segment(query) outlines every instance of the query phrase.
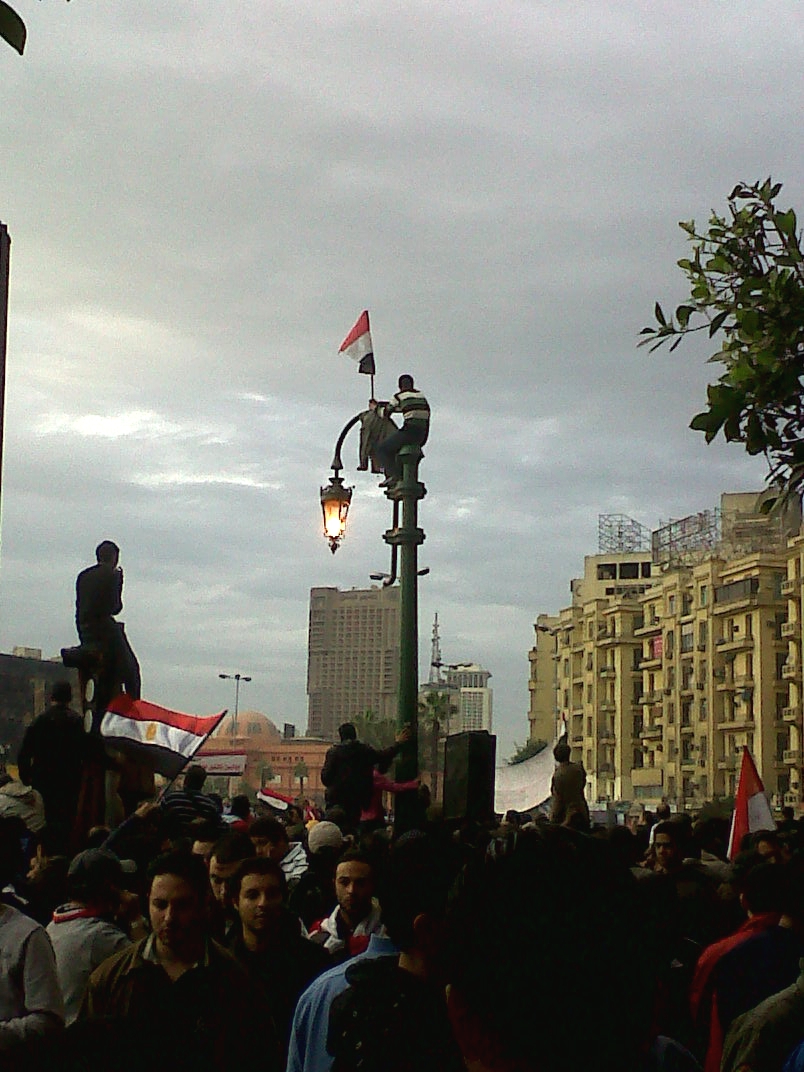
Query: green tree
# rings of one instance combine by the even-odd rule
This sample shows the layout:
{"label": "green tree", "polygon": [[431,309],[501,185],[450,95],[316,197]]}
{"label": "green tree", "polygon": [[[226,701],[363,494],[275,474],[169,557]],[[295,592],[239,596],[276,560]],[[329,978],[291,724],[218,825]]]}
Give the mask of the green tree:
{"label": "green tree", "polygon": [[442,727],[448,733],[450,717],[458,712],[458,708],[452,703],[449,691],[428,690],[418,704],[419,722],[419,762],[420,768],[430,772],[432,797],[436,800],[438,793],[438,778],[440,766],[440,752],[439,745]]}
{"label": "green tree", "polygon": [[801,491],[804,484],[804,412],[801,377],[804,372],[804,258],[794,210],[779,210],[774,203],[782,187],[770,179],[753,185],[737,184],[729,196],[726,216],[713,212],[705,229],[697,229],[694,220],[679,223],[692,245],[691,256],[677,261],[690,286],[690,297],[668,317],[657,301],[654,312],[657,325],[643,328],[641,345],[651,344],[651,351],[670,341],[672,351],[686,335],[704,331],[721,342],[708,361],[725,366],[724,374],[707,388],[707,409],[693,417],[690,427],[704,433],[708,443],[721,431],[727,441],[741,442],[750,455],[766,454],[769,466],[769,479],[783,499]]}
{"label": "green tree", "polygon": [[370,709],[353,719],[356,728],[358,739],[380,750],[387,748],[394,744],[397,731],[396,724],[393,720],[380,718],[377,713]]}

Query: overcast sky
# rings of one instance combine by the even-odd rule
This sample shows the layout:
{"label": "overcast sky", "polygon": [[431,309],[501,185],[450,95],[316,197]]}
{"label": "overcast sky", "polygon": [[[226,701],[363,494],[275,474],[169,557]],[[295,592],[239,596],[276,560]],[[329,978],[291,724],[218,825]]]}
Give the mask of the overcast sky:
{"label": "overcast sky", "polygon": [[705,219],[738,180],[782,180],[781,206],[804,205],[800,2],[526,3],[246,0],[234,5],[186,0],[110,3],[15,0],[30,29],[25,57],[0,48],[0,217],[13,235],[0,574],[0,651],[22,643],[52,654],[73,640],[73,581],[102,537],[118,541],[126,574],[123,617],[142,666],[146,699],[201,714],[232,705],[233,694],[219,671],[251,674],[241,700],[275,719],[306,725],[307,610],[310,586],[361,587],[388,562],[389,505],[368,474],[355,473],[357,441],[347,442],[345,478],[356,485],[348,538],[333,558],[320,532],[319,486],[327,481],[336,434],[368,398],[368,379],[335,352],[362,308],[371,310],[380,397],[389,397],[399,372],[412,372],[435,412],[422,475],[429,491],[420,512],[427,538],[420,561],[432,571],[420,584],[421,678],[427,678],[432,613],[439,611],[444,661],[479,661],[492,672],[501,753],[527,737],[528,659],[535,616],[568,605],[570,580],[597,549],[597,514],[623,512],[649,525],[715,505],[721,491],[760,487],[765,471],[737,447],[711,446],[687,427],[716,371],[701,344],[651,355],[635,346],[657,298],[671,307],[684,297],[682,219]]}

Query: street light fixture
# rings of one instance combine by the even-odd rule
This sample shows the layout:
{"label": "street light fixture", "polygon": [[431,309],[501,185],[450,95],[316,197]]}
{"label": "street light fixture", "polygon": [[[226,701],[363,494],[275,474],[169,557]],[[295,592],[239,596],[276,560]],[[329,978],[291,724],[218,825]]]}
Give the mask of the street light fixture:
{"label": "street light fixture", "polygon": [[[414,780],[418,774],[418,597],[418,546],[424,542],[425,534],[418,526],[418,503],[426,494],[426,487],[418,480],[418,467],[423,455],[420,446],[411,444],[402,447],[397,455],[402,477],[384,492],[393,505],[392,527],[384,533],[383,539],[391,548],[391,568],[388,574],[371,575],[373,580],[381,580],[384,588],[393,585],[399,576],[400,598],[400,652],[397,724],[399,730],[409,729],[411,735],[402,745],[396,764],[397,781]],[[353,489],[344,487],[340,474],[343,469],[341,450],[347,434],[362,418],[359,413],[345,425],[337,441],[332,464],[333,474],[327,487],[321,489],[321,502],[324,519],[324,533],[333,554],[343,538]],[[399,793],[396,799],[395,828],[402,833],[415,825],[416,793]]]}
{"label": "street light fixture", "polygon": [[219,678],[226,680],[235,680],[235,704],[233,717],[231,727],[232,742],[234,743],[236,737],[239,706],[239,691],[241,682],[249,682],[252,680],[250,676],[243,675],[239,672],[234,674],[219,673]]}

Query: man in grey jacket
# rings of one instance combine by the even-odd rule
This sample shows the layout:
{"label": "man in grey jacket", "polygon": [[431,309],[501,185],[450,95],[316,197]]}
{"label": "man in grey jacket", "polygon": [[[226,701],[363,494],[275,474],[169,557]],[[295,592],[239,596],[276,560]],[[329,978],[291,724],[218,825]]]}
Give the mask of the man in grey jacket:
{"label": "man in grey jacket", "polygon": [[130,944],[130,938],[117,922],[123,899],[121,891],[123,872],[120,861],[114,854],[103,849],[88,849],[76,856],[69,868],[67,882],[69,902],[56,910],[47,929],[55,954],[59,980],[64,998],[66,1025],[76,1020],[90,974],[105,960]]}
{"label": "man in grey jacket", "polygon": [[[64,1021],[63,1006],[53,951],[44,928],[13,907],[0,903],[0,1066],[11,1068],[13,1063],[6,1055],[63,1028]],[[19,819],[0,819],[0,888],[5,887],[21,870],[23,861],[19,836]]]}

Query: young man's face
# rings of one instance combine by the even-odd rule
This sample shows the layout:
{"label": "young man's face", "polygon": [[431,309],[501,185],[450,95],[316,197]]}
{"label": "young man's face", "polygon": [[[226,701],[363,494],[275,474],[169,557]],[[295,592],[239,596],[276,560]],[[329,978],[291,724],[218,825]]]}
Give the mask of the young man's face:
{"label": "young man's face", "polygon": [[258,936],[266,930],[279,916],[282,906],[283,898],[282,885],[278,877],[274,875],[249,874],[243,877],[236,906],[244,930]]}
{"label": "young man's face", "polygon": [[227,890],[226,880],[232,877],[238,869],[240,861],[223,864],[219,863],[214,854],[209,861],[209,875],[211,888],[216,901],[222,906],[229,905],[229,900]]}
{"label": "young man's face", "polygon": [[654,843],[654,847],[656,858],[658,868],[663,871],[671,871],[676,870],[681,863],[680,852],[674,838],[667,834],[661,833],[656,835]]}
{"label": "young man's face", "polygon": [[339,863],[336,872],[335,886],[338,903],[350,920],[357,922],[365,918],[371,910],[374,888],[373,875],[371,866],[360,861],[348,861]]}
{"label": "young man's face", "polygon": [[206,917],[206,906],[196,891],[185,879],[169,874],[154,877],[149,896],[149,913],[152,930],[159,943],[168,950],[179,953],[184,949],[197,945],[204,937]]}
{"label": "young man's face", "polygon": [[284,839],[273,839],[262,837],[256,837],[252,839],[255,846],[256,855],[271,859],[276,862],[280,862],[289,850],[289,842]]}

